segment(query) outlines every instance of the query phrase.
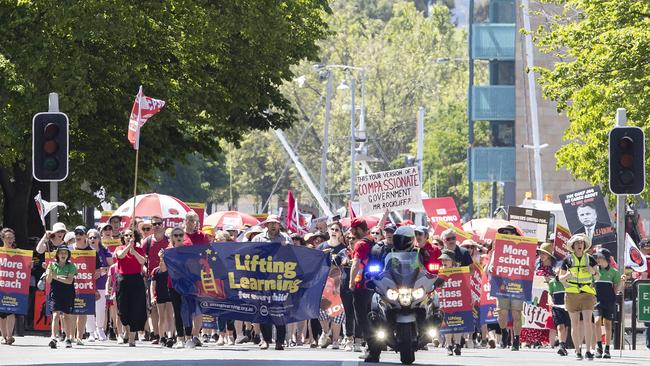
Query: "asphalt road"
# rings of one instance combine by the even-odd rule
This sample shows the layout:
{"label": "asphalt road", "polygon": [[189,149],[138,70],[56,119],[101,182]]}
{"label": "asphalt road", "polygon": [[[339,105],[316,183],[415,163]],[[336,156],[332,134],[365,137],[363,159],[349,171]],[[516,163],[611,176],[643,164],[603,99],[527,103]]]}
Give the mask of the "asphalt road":
{"label": "asphalt road", "polygon": [[[47,346],[48,338],[32,336],[16,337],[16,341],[13,346],[0,345],[0,365],[64,365],[113,366],[144,366],[148,365],[165,366],[276,366],[349,366],[364,365],[363,361],[358,359],[359,353],[346,352],[342,350],[320,349],[310,349],[306,347],[289,348],[283,351],[267,350],[260,350],[255,345],[245,345],[217,347],[214,343],[195,349],[168,349],[138,341],[136,348],[130,348],[126,345],[118,345],[114,342],[96,342],[67,349],[63,348],[51,349]],[[474,365],[478,366],[505,365],[534,366],[563,365],[581,363],[650,366],[650,351],[643,347],[634,351],[624,351],[622,359],[618,357],[619,351],[614,351],[612,360],[575,361],[572,355],[563,358],[550,349],[524,349],[518,352],[498,349],[464,349],[461,356],[447,356],[444,349],[438,348],[416,353],[416,364],[425,365]],[[399,356],[394,353],[384,352],[381,359],[383,364],[399,364]]]}

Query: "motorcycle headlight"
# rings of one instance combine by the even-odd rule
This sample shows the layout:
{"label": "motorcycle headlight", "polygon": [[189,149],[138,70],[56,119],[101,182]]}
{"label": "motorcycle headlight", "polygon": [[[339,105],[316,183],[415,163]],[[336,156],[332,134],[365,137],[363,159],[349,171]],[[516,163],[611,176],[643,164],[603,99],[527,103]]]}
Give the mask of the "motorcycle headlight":
{"label": "motorcycle headlight", "polygon": [[412,295],[414,299],[414,300],[418,300],[422,299],[425,295],[425,293],[424,288],[420,287],[421,288],[417,288],[412,291]]}
{"label": "motorcycle headlight", "polygon": [[394,301],[398,299],[399,295],[398,291],[397,291],[394,289],[388,289],[386,295],[389,300]]}
{"label": "motorcycle headlight", "polygon": [[401,305],[406,306],[410,305],[412,301],[411,294],[412,290],[409,288],[400,288],[399,291],[399,301]]}

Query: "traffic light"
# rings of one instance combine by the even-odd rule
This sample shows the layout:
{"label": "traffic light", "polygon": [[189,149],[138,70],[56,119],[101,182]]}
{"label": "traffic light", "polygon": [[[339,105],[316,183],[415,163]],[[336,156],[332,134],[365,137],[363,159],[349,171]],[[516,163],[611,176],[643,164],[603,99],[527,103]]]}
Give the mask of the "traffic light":
{"label": "traffic light", "polygon": [[616,194],[639,194],[644,190],[645,182],[645,139],[643,131],[637,127],[615,127],[610,131],[609,138],[609,180],[610,190]]}
{"label": "traffic light", "polygon": [[37,113],[33,118],[32,158],[33,176],[36,180],[43,181],[62,181],[68,176],[69,130],[69,121],[66,114],[58,112],[44,112],[42,113]]}

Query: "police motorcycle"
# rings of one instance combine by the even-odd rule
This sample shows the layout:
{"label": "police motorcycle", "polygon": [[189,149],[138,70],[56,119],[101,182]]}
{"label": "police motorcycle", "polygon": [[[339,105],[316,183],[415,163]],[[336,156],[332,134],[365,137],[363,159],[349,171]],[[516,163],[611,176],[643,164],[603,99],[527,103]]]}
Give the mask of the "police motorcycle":
{"label": "police motorcycle", "polygon": [[425,270],[421,262],[419,251],[414,248],[414,230],[409,227],[399,227],[394,234],[392,250],[386,254],[383,263],[369,262],[366,274],[368,288],[374,290],[369,317],[371,336],[367,339],[368,353],[367,362],[378,362],[382,349],[387,346],[399,353],[401,362],[407,365],[414,363],[416,351],[424,347],[435,336],[442,319],[435,287],[440,285],[442,281]]}

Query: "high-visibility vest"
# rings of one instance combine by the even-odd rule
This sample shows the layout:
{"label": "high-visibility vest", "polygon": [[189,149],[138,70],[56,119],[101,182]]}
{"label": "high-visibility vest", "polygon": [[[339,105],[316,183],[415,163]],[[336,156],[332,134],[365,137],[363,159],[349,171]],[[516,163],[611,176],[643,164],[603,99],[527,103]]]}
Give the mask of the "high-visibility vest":
{"label": "high-visibility vest", "polygon": [[588,268],[588,260],[589,256],[585,253],[580,260],[576,255],[572,253],[573,265],[569,270],[573,277],[567,281],[567,285],[565,288],[565,293],[572,293],[577,294],[582,292],[594,295],[597,294],[593,286],[593,277]]}

